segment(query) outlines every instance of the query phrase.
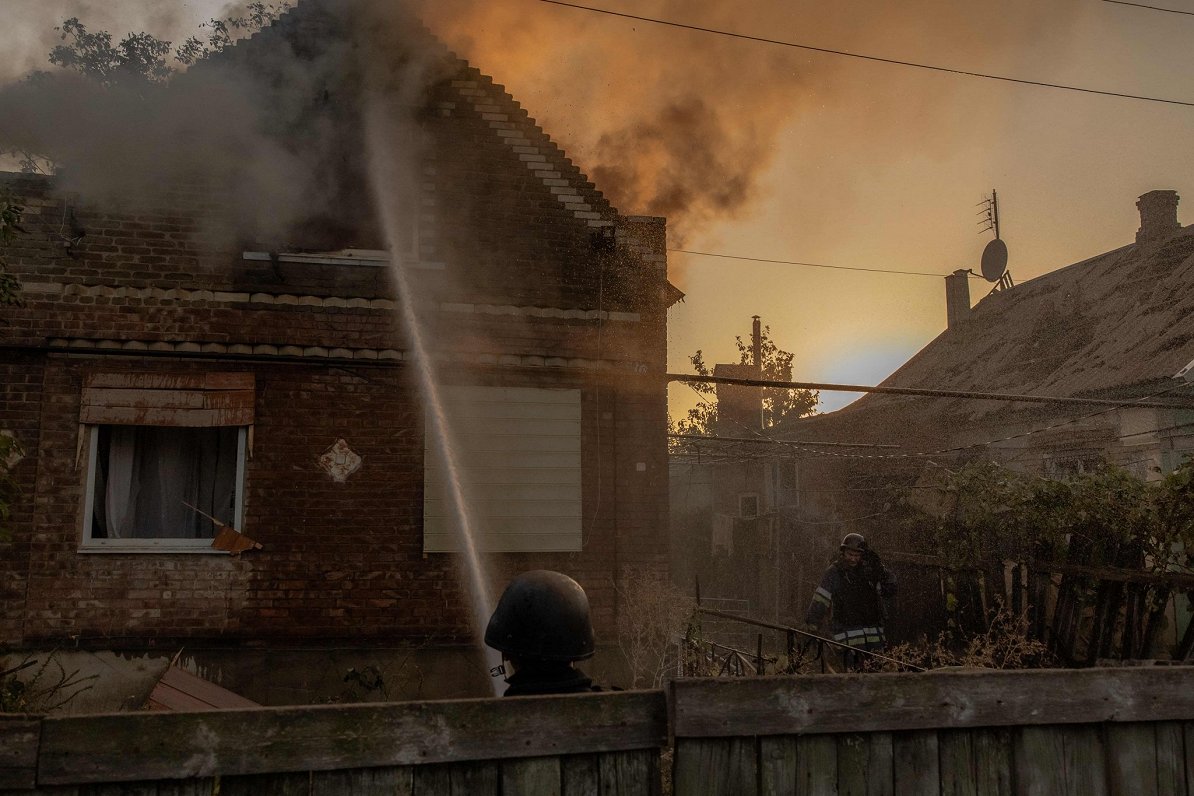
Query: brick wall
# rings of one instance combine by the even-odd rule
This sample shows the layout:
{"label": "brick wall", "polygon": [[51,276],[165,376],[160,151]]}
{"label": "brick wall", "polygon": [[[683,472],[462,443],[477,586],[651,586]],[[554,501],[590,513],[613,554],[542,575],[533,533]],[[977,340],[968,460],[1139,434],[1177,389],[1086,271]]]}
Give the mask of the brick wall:
{"label": "brick wall", "polygon": [[21,459],[14,464],[10,474],[11,515],[0,530],[0,640],[19,638],[22,632],[24,600],[28,574],[35,501],[42,399],[42,370],[40,356],[15,353],[0,361],[0,429],[13,437],[22,450]]}

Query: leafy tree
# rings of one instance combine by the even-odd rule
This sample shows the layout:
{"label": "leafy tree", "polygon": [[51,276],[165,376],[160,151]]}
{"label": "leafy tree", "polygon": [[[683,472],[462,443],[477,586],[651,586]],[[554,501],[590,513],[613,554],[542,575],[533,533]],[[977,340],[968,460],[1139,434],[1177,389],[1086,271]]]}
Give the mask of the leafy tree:
{"label": "leafy tree", "polygon": [[[20,225],[23,208],[5,193],[0,193],[0,307],[21,304],[19,279],[8,271],[4,256],[4,251],[16,235],[25,231]],[[11,515],[11,503],[17,487],[10,475],[11,468],[23,453],[15,438],[0,430],[0,543],[9,537],[8,522]]]}
{"label": "leafy tree", "polygon": [[[807,416],[815,413],[819,400],[819,392],[805,389],[762,388],[763,429],[771,429],[787,419]],[[686,416],[670,423],[670,432],[677,434],[713,436],[717,421],[716,388],[712,383],[689,383],[702,397],[700,405],[689,409]],[[793,353],[779,348],[772,338],[769,326],[763,326],[761,333],[761,379],[769,381],[792,381]],[[739,364],[752,364],[753,354],[751,344],[738,335],[735,339],[739,355]],[[697,350],[689,359],[698,375],[713,376],[712,369],[704,362],[702,350]]]}
{"label": "leafy tree", "polygon": [[138,82],[149,84],[164,82],[174,71],[165,59],[171,50],[171,43],[144,32],[129,34],[116,45],[112,45],[112,35],[106,31],[90,33],[77,17],[71,17],[56,29],[65,43],[54,47],[49,54],[50,62],[68,69],[75,70],[105,86]]}
{"label": "leafy tree", "polygon": [[169,63],[170,56],[178,65],[188,66],[232,45],[237,38],[268,26],[290,7],[288,2],[271,3],[251,2],[243,16],[220,19],[213,18],[200,26],[207,31],[202,37],[190,36],[172,52],[172,43],[144,32],[131,33],[114,45],[109,31],[89,32],[77,17],[68,18],[57,30],[65,43],[55,47],[49,54],[50,63],[78,71],[105,86],[117,84],[160,84],[169,79],[179,68]]}
{"label": "leafy tree", "polygon": [[1078,544],[1091,565],[1134,567],[1162,571],[1186,562],[1186,550],[1194,550],[1194,463],[1187,462],[1160,481],[1147,481],[1111,464],[1061,481],[1013,471],[991,462],[976,462],[944,474],[938,500],[926,507],[923,496],[907,496],[920,509],[909,518],[936,553],[958,568],[981,566],[983,562],[1057,557]]}
{"label": "leafy tree", "polygon": [[12,242],[16,234],[25,231],[20,225],[24,208],[16,203],[12,196],[0,191],[0,306],[20,305],[20,283],[17,277],[9,272],[4,256],[4,251]]}
{"label": "leafy tree", "polygon": [[[200,26],[206,32],[199,36],[191,36],[175,49],[169,41],[145,32],[130,33],[116,43],[109,31],[92,32],[75,16],[55,28],[62,42],[50,51],[48,61],[66,70],[79,73],[104,90],[117,90],[146,100],[182,69],[206,58],[232,45],[236,39],[273,24],[291,5],[284,0],[277,3],[251,2],[243,16],[212,19]],[[56,169],[54,153],[40,152],[8,142],[0,142],[0,154],[15,156],[23,173],[53,173]],[[47,71],[37,71],[26,77],[26,83],[35,90],[54,78]]]}
{"label": "leafy tree", "polygon": [[12,538],[9,523],[11,516],[11,505],[16,493],[16,485],[10,474],[11,467],[23,455],[23,451],[15,438],[6,432],[0,432],[0,543],[7,542]]}

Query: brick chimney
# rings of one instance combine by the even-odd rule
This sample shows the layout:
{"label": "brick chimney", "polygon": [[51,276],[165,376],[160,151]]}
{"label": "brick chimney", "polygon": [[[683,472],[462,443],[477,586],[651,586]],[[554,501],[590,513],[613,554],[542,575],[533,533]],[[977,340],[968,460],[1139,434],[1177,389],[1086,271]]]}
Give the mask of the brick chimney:
{"label": "brick chimney", "polygon": [[947,317],[947,329],[953,328],[968,318],[971,312],[971,306],[968,279],[971,271],[965,269],[960,269],[945,277],[946,289]]}
{"label": "brick chimney", "polygon": [[1136,236],[1137,245],[1161,242],[1176,234],[1181,228],[1177,219],[1178,193],[1173,190],[1154,190],[1140,196],[1136,204],[1139,211],[1141,224]]}
{"label": "brick chimney", "polygon": [[[747,436],[762,428],[762,388],[737,385],[717,384],[716,391],[718,414],[718,425],[716,432],[718,436]],[[747,379],[761,379],[760,369],[751,364],[715,364],[713,371],[714,376]]]}

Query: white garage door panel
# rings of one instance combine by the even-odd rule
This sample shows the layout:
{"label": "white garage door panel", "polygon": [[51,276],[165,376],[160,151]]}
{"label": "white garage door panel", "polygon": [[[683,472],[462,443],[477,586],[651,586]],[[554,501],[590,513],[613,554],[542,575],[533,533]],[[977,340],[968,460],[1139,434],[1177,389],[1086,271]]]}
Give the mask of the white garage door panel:
{"label": "white garage door panel", "polygon": [[[444,396],[454,454],[479,549],[494,551],[579,551],[581,547],[581,449],[580,391],[531,388],[445,387]],[[447,487],[448,475],[433,444],[425,455],[424,551],[443,552],[456,550],[456,518]],[[428,443],[435,441],[428,428]]]}
{"label": "white garage door panel", "polygon": [[[456,453],[456,465],[467,471],[495,469],[518,469],[571,468],[580,469],[580,452],[536,451],[468,450],[458,451]],[[428,472],[443,473],[444,467],[438,462],[428,462],[426,468]],[[466,472],[461,479],[465,483],[471,482],[470,472]]]}
{"label": "white garage door panel", "polygon": [[[499,500],[540,501],[581,501],[581,490],[579,485],[571,483],[543,484],[542,483],[488,483],[484,484],[470,483],[467,488],[471,499],[480,502]],[[426,501],[447,502],[450,498],[442,484],[436,487],[434,492],[427,492],[425,496]]]}
{"label": "white garage door panel", "polygon": [[[580,500],[520,500],[508,499],[486,500],[469,499],[468,503],[471,512],[478,517],[512,519],[523,517],[544,517],[568,519],[577,515],[580,509]],[[428,500],[425,504],[425,516],[450,517],[453,509],[449,500]]]}
{"label": "white garage door panel", "polygon": [[452,430],[453,435],[479,435],[500,437],[507,436],[522,436],[526,434],[529,422],[534,423],[535,436],[548,437],[562,437],[569,438],[578,437],[581,425],[579,419],[525,418],[504,418],[471,417],[457,420]]}

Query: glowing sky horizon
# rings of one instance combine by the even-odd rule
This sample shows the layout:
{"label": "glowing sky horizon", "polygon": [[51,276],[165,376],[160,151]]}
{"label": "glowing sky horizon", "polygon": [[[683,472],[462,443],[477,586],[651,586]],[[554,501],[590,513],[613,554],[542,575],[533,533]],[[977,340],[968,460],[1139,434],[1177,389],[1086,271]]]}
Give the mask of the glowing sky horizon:
{"label": "glowing sky horizon", "polygon": [[[634,214],[682,204],[669,221],[675,247],[749,257],[944,274],[974,267],[991,234],[980,233],[977,203],[994,188],[999,192],[1002,236],[1010,249],[1009,269],[1018,283],[1132,242],[1139,222],[1134,200],[1151,189],[1174,189],[1194,202],[1194,107],[1035,87],[865,61],[666,27],[527,0],[440,0],[424,10],[429,26],[457,51],[508,89],[624,213]],[[1013,0],[1000,4],[960,4],[953,0],[891,0],[866,4],[763,0],[746,5],[688,0],[606,0],[592,5],[750,35],[1005,76],[1194,102],[1194,18],[1092,0]],[[941,278],[824,270],[672,253],[669,273],[688,298],[668,312],[669,370],[688,371],[687,355],[700,348],[707,363],[737,360],[734,335],[749,335],[751,315],[760,315],[781,347],[795,352],[795,380],[876,384],[945,328],[944,282]],[[57,24],[70,15],[119,36],[138,29],[180,41],[203,20],[227,12],[219,0],[176,3],[8,0],[11,23],[1,34],[0,79],[9,80],[44,64]],[[692,404],[692,390],[675,385],[669,398],[674,413]],[[1170,0],[1167,7],[1194,12],[1193,0]],[[979,300],[988,287],[972,282],[972,300]],[[1188,224],[1194,211],[1179,205],[1179,220]],[[825,410],[843,401],[823,393]]]}

